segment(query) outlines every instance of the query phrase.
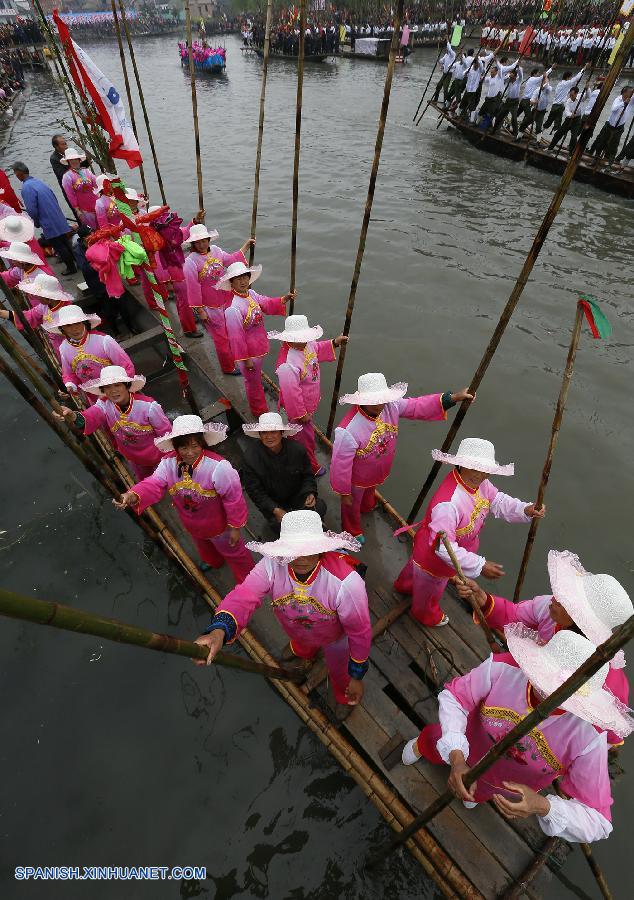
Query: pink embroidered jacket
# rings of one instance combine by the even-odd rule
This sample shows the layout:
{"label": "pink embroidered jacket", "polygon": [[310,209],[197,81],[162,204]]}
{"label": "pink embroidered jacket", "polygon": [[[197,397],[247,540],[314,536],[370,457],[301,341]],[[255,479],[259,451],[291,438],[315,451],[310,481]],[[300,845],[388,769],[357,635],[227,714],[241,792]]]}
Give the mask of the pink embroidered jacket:
{"label": "pink embroidered jacket", "polygon": [[[503,787],[504,780],[525,785],[540,792],[559,776],[562,790],[570,799],[549,796],[550,813],[537,819],[544,833],[572,841],[587,842],[607,837],[612,830],[610,808],[612,800],[608,769],[606,733],[598,733],[592,725],[569,712],[556,711],[510,750],[478,779],[475,794],[477,802],[486,802],[496,792],[515,800],[519,798]],[[532,693],[528,679],[509,653],[490,657],[466,675],[453,679],[439,695],[439,713],[442,736],[437,744],[438,753],[447,763],[452,750],[460,750],[470,765],[478,761],[532,709]]]}
{"label": "pink embroidered jacket", "polygon": [[[44,322],[49,323],[52,321],[54,313],[65,306],[70,305],[70,301],[59,301],[54,307],[50,307],[41,302],[27,310],[23,311],[24,318],[33,329],[40,328]],[[46,337],[52,346],[55,353],[59,359],[61,359],[59,349],[63,340],[62,336],[51,333],[46,333]],[[14,314],[14,322],[19,331],[24,329],[19,318]]]}
{"label": "pink embroidered jacket", "polygon": [[65,338],[59,347],[62,365],[62,378],[67,388],[74,391],[84,382],[98,378],[102,368],[106,366],[115,365],[122,366],[131,377],[135,374],[134,366],[128,355],[112,337],[98,332],[87,332],[79,345],[72,344]]}
{"label": "pink embroidered jacket", "polygon": [[123,222],[115,200],[113,197],[103,194],[96,200],[95,211],[98,229],[111,225],[119,225]]}
{"label": "pink embroidered jacket", "polygon": [[[520,622],[537,631],[542,642],[547,643],[560,629],[551,616],[550,607],[554,595],[542,595],[517,603],[500,596],[489,594],[487,604],[483,609],[483,614],[492,628],[503,631],[505,625],[515,622]],[[615,667],[613,658],[605,684],[609,691],[627,706],[629,697],[629,683],[623,667]],[[623,743],[620,737],[612,732],[608,732],[608,744],[617,746]],[[474,621],[477,621],[474,613]]]}
{"label": "pink embroidered jacket", "polygon": [[[46,271],[47,266],[33,266],[26,270],[23,269],[18,266],[13,266],[4,271],[0,272],[1,276],[9,288],[15,288],[19,282],[32,282],[41,271]],[[26,295],[33,305],[34,298],[28,295]],[[49,273],[53,273],[48,268]]]}
{"label": "pink embroidered jacket", "polygon": [[280,298],[274,298],[261,295],[250,289],[246,297],[234,293],[230,305],[225,312],[226,328],[235,361],[242,361],[253,358],[259,358],[265,356],[269,348],[269,342],[263,320],[263,314],[285,316],[285,306]]}
{"label": "pink embroidered jacket", "polygon": [[246,628],[251,616],[266,596],[270,597],[275,616],[288,636],[306,642],[307,636],[315,646],[325,646],[347,635],[351,660],[357,664],[365,663],[369,655],[372,637],[367,595],[363,580],[341,554],[327,553],[321,556],[320,562],[306,582],[297,581],[288,564],[265,558],[259,561],[243,582],[227,594],[217,610],[231,615],[238,627],[233,640]]}
{"label": "pink embroidered jacket", "polygon": [[331,464],[331,484],[334,492],[349,496],[352,487],[370,487],[382,484],[390,473],[396,450],[399,418],[423,420],[443,420],[447,417],[442,405],[441,393],[411,398],[405,398],[386,404],[379,416],[375,418],[368,415],[359,407],[352,407],[336,429]]}
{"label": "pink embroidered jacket", "polygon": [[309,342],[303,350],[283,346],[279,361],[285,357],[276,370],[280,387],[280,406],[285,408],[289,419],[293,420],[301,418],[306,415],[313,415],[317,408],[321,399],[320,384],[320,362],[336,360],[335,348],[332,341]]}
{"label": "pink embroidered jacket", "polygon": [[131,488],[138,495],[140,502],[134,509],[139,514],[149,506],[159,501],[168,492],[184,526],[194,537],[208,539],[223,533],[227,527],[240,528],[246,524],[248,512],[238,473],[228,461],[210,450],[204,450],[194,464],[190,475],[189,467],[182,463],[175,452],[165,455],[154,473]]}
{"label": "pink embroidered jacket", "polygon": [[452,469],[445,478],[431,500],[414,541],[413,556],[414,563],[435,577],[452,577],[455,573],[448,554],[438,537],[439,531],[444,531],[465,574],[470,577],[478,577],[486,561],[484,557],[478,555],[479,535],[489,513],[510,523],[527,523],[531,521],[523,511],[528,503],[502,493],[486,478],[477,490],[468,487],[462,480],[456,469]]}
{"label": "pink embroidered jacket", "polygon": [[131,395],[129,406],[124,410],[105,397],[99,398],[94,405],[84,410],[82,414],[85,420],[84,434],[88,435],[100,428],[105,427],[112,433],[118,450],[128,460],[142,466],[158,466],[163,456],[154,443],[154,439],[170,432],[172,427],[160,404],[151,397],[136,393]]}
{"label": "pink embroidered jacket", "polygon": [[186,259],[183,268],[189,304],[194,308],[207,307],[213,309],[226,309],[230,303],[232,296],[231,291],[220,291],[216,289],[216,285],[223,277],[227,267],[233,263],[240,262],[247,264],[244,254],[240,251],[231,254],[212,244],[207,254],[203,255],[192,251]]}
{"label": "pink embroidered jacket", "polygon": [[71,205],[76,209],[90,213],[94,215],[98,197],[97,192],[97,185],[96,178],[89,169],[81,168],[78,171],[70,170],[64,173],[62,180],[62,187]]}

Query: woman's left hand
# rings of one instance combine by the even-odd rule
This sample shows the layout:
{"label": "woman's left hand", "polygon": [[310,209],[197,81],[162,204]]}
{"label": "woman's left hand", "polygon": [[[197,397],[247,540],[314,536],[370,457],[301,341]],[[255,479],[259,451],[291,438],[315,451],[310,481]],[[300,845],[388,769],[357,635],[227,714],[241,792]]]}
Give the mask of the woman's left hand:
{"label": "woman's left hand", "polygon": [[241,536],[239,528],[233,528],[229,527],[229,542],[231,547],[235,547],[240,540]]}
{"label": "woman's left hand", "polygon": [[281,297],[281,302],[286,305],[287,303],[296,298],[296,292],[292,291]]}
{"label": "woman's left hand", "polygon": [[526,506],[524,510],[525,515],[531,518],[535,518],[540,519],[544,518],[546,511],[546,505],[542,503],[542,506],[538,508],[535,503],[533,503]]}
{"label": "woman's left hand", "polygon": [[550,804],[547,798],[525,785],[509,782],[503,782],[504,787],[511,792],[517,793],[521,798],[516,801],[512,801],[500,794],[494,794],[492,799],[499,812],[508,819],[521,818],[527,818],[532,815],[545,816],[550,812]]}
{"label": "woman's left hand", "polygon": [[342,334],[334,339],[333,344],[335,347],[339,347],[343,345],[348,343],[349,337]]}
{"label": "woman's left hand", "polygon": [[473,402],[476,398],[476,394],[471,394],[466,387],[465,389],[457,392],[451,393],[451,400],[456,403],[464,401]]}
{"label": "woman's left hand", "polygon": [[251,246],[255,247],[256,243],[256,239],[254,238],[249,238],[243,245],[241,248],[241,252],[246,256],[246,252]]}

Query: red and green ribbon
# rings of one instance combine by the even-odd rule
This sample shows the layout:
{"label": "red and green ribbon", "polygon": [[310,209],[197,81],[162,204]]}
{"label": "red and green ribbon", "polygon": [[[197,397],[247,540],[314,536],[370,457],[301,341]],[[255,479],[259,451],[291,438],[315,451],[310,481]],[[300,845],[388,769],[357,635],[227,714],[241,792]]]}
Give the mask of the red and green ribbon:
{"label": "red and green ribbon", "polygon": [[585,294],[580,294],[578,302],[584,313],[587,321],[590,327],[593,338],[598,339],[607,339],[611,335],[612,329],[610,323],[601,309],[595,297]]}

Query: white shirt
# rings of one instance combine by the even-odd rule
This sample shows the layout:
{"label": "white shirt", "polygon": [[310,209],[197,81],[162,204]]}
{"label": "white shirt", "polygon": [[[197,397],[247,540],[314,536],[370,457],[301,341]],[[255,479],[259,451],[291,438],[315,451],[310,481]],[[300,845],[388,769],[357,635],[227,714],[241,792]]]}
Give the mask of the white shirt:
{"label": "white shirt", "polygon": [[456,54],[448,41],[447,45],[447,49],[444,55],[440,61],[442,65],[443,73],[446,74],[451,68],[456,58]]}
{"label": "white shirt", "polygon": [[572,78],[560,81],[556,87],[553,102],[555,104],[564,104],[571,88],[577,85],[585,71],[582,69],[577,75]]}
{"label": "white shirt", "polygon": [[463,56],[456,62],[452,71],[453,73],[453,78],[456,80],[462,80],[465,76],[467,69],[470,64],[469,60]]}
{"label": "white shirt", "polygon": [[547,84],[542,87],[541,85],[536,88],[531,98],[531,103],[536,106],[538,111],[546,110],[549,104],[553,89],[552,85]]}
{"label": "white shirt", "polygon": [[617,127],[628,124],[634,115],[634,94],[626,107],[622,96],[619,96],[614,102],[612,106],[608,122],[612,127]]}
{"label": "white shirt", "polygon": [[564,110],[564,117],[571,117],[583,115],[583,102],[578,95],[575,99],[569,98],[565,101]]}
{"label": "white shirt", "polygon": [[493,54],[492,53],[485,56],[479,57],[474,60],[468,72],[467,77],[466,91],[468,93],[477,91],[481,80],[483,78],[486,67],[493,58]]}
{"label": "white shirt", "polygon": [[506,84],[507,82],[506,93],[508,99],[519,99],[522,86],[523,71],[519,67],[517,77],[512,81],[507,75]]}
{"label": "white shirt", "polygon": [[592,110],[598,96],[600,92],[600,88],[596,88],[588,94],[584,97],[583,106],[583,115],[588,116]]}
{"label": "white shirt", "polygon": [[487,98],[495,98],[504,90],[504,81],[502,75],[498,72],[495,76],[490,74],[484,78],[482,94]]}

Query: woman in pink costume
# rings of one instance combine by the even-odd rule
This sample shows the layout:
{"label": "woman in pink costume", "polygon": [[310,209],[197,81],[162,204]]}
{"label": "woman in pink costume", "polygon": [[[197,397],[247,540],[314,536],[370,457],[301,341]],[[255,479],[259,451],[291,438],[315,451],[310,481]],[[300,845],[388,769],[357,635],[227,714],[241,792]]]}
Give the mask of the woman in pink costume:
{"label": "woman in pink costume", "polygon": [[[403,763],[413,765],[422,757],[433,763],[451,765],[448,788],[469,807],[491,800],[506,819],[535,817],[543,833],[574,842],[590,842],[609,837],[612,829],[610,808],[612,800],[608,768],[607,731],[626,737],[634,725],[628,709],[603,687],[609,670],[608,663],[527,736],[520,740],[467,790],[462,777],[545,697],[562,685],[595,651],[594,645],[584,637],[569,630],[558,632],[547,645],[539,644],[537,633],[516,622],[504,629],[510,653],[493,655],[466,675],[453,679],[439,695],[439,725],[427,725],[417,738],[404,745]],[[541,793],[558,778],[564,797]]]}
{"label": "woman in pink costume", "polygon": [[294,315],[286,318],[283,332],[272,331],[268,333],[269,339],[284,341],[278,360],[277,372],[280,388],[280,406],[286,409],[289,421],[303,426],[294,438],[305,446],[315,476],[319,477],[325,475],[326,469],[320,466],[315,455],[315,434],[312,419],[321,399],[320,382],[320,362],[331,362],[336,360],[335,348],[347,343],[348,339],[344,334],[330,341],[319,341],[323,334],[321,326],[309,326],[306,316]]}
{"label": "woman in pink costume", "polygon": [[[613,629],[623,624],[634,612],[632,602],[623,587],[613,576],[606,574],[595,575],[585,571],[576,555],[567,551],[551,550],[548,555],[548,568],[552,593],[516,603],[497,595],[487,593],[474,581],[468,578],[466,586],[456,578],[456,590],[467,601],[471,592],[491,627],[500,631],[508,624],[518,622],[537,632],[540,642],[546,643],[559,631],[565,629],[580,630],[596,647],[610,637]],[[629,683],[624,671],[625,657],[621,649],[612,660],[605,685],[622,703],[627,704],[629,696]],[[622,742],[617,735],[608,734],[608,743],[614,747]]]}
{"label": "woman in pink costume", "polygon": [[349,535],[324,532],[320,516],[314,510],[289,511],[282,519],[280,538],[273,542],[248,544],[250,548],[264,556],[242,584],[225,596],[209,626],[196,642],[210,648],[207,665],[224,643],[232,643],[247,626],[251,616],[266,596],[270,597],[275,615],[291,642],[282,655],[282,661],[301,665],[298,660],[312,661],[323,648],[336,703],[336,717],[342,720],[363,697],[362,679],[367,672],[372,636],[366,589],[363,581],[350,565],[345,555],[335,552],[341,549],[356,551],[359,545]]}
{"label": "woman in pink costume", "polygon": [[128,462],[135,477],[139,481],[153,474],[163,456],[155,444],[155,439],[171,432],[172,426],[159,403],[149,396],[138,393],[145,384],[146,379],[140,375],[130,376],[121,366],[107,366],[102,369],[99,378],[94,381],[84,383],[83,390],[100,398],[92,406],[81,412],[62,406],[62,415],[54,413],[58,419],[64,419],[82,429],[85,436],[105,427],[110,433],[117,449]]}
{"label": "woman in pink costume", "polygon": [[97,179],[89,169],[80,164],[85,161],[85,155],[73,148],[67,148],[61,162],[70,168],[62,177],[62,188],[69,202],[75,211],[79,220],[92,229],[97,228],[97,220],[95,210],[98,197],[97,190]]}
{"label": "woman in pink costume", "polygon": [[99,195],[95,207],[95,213],[97,225],[99,229],[109,226],[122,224],[122,219],[115,199],[112,195],[111,181],[119,177],[115,175],[110,175],[106,173],[96,176],[96,188]]}
{"label": "woman in pink costume", "polygon": [[249,268],[240,261],[229,266],[222,281],[218,283],[218,290],[232,290],[232,301],[225,314],[227,332],[233,357],[245,379],[245,390],[251,413],[256,417],[268,411],[261,378],[263,359],[269,348],[269,343],[262,315],[285,315],[285,303],[294,297],[294,293],[279,297],[269,297],[258,294],[249,287],[260,275],[262,270],[261,266]]}
{"label": "woman in pink costume", "polygon": [[352,405],[352,409],[343,418],[335,432],[331,466],[331,484],[334,491],[341,495],[342,527],[364,544],[360,515],[373,510],[376,503],[375,491],[387,478],[390,473],[394,458],[400,418],[434,421],[446,419],[446,410],[463,400],[473,400],[467,391],[439,393],[406,399],[407,384],[401,383],[388,386],[383,373],[369,373],[358,377],[358,389],[355,393],[343,395],[338,402]]}
{"label": "woman in pink costume", "polygon": [[14,242],[25,243],[39,260],[39,269],[50,275],[54,274],[48,263],[42,247],[35,238],[35,226],[32,219],[25,213],[16,215],[12,209],[5,204],[0,203],[0,248],[4,249]]}
{"label": "woman in pink costume", "polygon": [[502,465],[495,461],[495,448],[491,442],[478,438],[465,438],[460,444],[457,454],[451,455],[433,449],[432,458],[456,466],[446,477],[430,501],[424,519],[412,527],[419,526],[414,542],[413,555],[401,572],[394,586],[400,593],[413,594],[411,612],[413,617],[426,626],[445,626],[449,620],[440,607],[440,600],[449,579],[456,574],[448,554],[439,537],[439,532],[444,532],[465,575],[475,577],[500,578],[504,573],[503,567],[478,555],[479,535],[489,513],[510,523],[529,523],[531,518],[543,518],[546,506],[538,510],[534,504],[511,497],[499,491],[487,478],[487,474],[510,476],[514,474],[514,464]]}
{"label": "woman in pink costume", "polygon": [[148,214],[163,209],[161,216],[153,220],[152,226],[160,235],[164,242],[164,246],[155,253],[156,269],[157,278],[170,284],[175,298],[178,316],[185,336],[192,338],[202,338],[203,332],[197,330],[193,309],[189,304],[183,269],[185,258],[182,248],[183,241],[190,232],[193,222],[184,228],[182,226],[183,219],[167,207],[152,206],[148,208]]}
{"label": "woman in pink costume", "polygon": [[224,374],[240,374],[236,368],[228,337],[224,313],[231,302],[232,297],[229,286],[221,291],[217,283],[224,278],[226,268],[237,261],[246,264],[245,253],[249,246],[255,243],[255,239],[248,240],[239,251],[231,254],[210,243],[219,236],[217,231],[208,232],[204,224],[197,224],[190,227],[188,238],[184,243],[191,245],[191,251],[184,264],[183,269],[189,305],[198,310],[199,318],[212,337],[221,369]]}
{"label": "woman in pink costume", "polygon": [[14,242],[0,250],[0,258],[4,259],[9,267],[0,274],[8,288],[15,288],[19,282],[33,280],[43,267],[40,259],[25,242]]}
{"label": "woman in pink costume", "polygon": [[[56,313],[51,322],[43,322],[43,328],[51,335],[61,335],[64,339],[59,348],[62,366],[62,378],[67,389],[74,394],[86,382],[93,381],[98,378],[101,371],[105,366],[115,365],[123,367],[130,378],[134,377],[134,365],[129,357],[113,337],[90,330],[100,324],[100,316],[85,313],[77,304],[64,307]],[[95,402],[90,395],[86,395],[90,402]]]}
{"label": "woman in pink costume", "polygon": [[[64,307],[75,303],[73,296],[63,291],[59,282],[54,276],[41,272],[31,281],[18,282],[17,288],[24,293],[32,304],[30,308],[23,311],[23,315],[29,326],[34,330],[42,327],[45,322],[50,323],[57,312]],[[61,361],[59,349],[63,339],[60,335],[46,334],[45,339],[49,341],[57,357]],[[22,330],[23,326],[20,317],[12,311],[0,310],[0,318],[11,319],[18,330]]]}
{"label": "woman in pink costume", "polygon": [[246,524],[248,513],[238,473],[228,461],[209,448],[225,440],[227,426],[219,423],[204,424],[199,416],[192,415],[176,417],[170,432],[156,439],[156,445],[165,455],[153,474],[139,482],[121,496],[120,502],[113,501],[118,508],[131,507],[139,514],[169,493],[183,525],[191,536],[203,561],[201,569],[220,568],[226,561],[238,583],[242,582],[255,564],[241,537],[240,529]]}

